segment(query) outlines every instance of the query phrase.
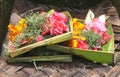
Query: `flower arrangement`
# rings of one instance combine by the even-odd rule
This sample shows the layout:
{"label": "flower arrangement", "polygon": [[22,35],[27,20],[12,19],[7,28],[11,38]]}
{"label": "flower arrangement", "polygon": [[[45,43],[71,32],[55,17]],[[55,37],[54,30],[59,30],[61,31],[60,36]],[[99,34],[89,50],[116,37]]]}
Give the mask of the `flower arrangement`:
{"label": "flower arrangement", "polygon": [[98,18],[94,18],[94,15],[91,10],[90,13],[92,16],[93,14],[92,18],[91,19],[89,14],[89,18],[88,16],[85,21],[82,23],[80,19],[76,18],[73,18],[72,22],[73,24],[73,31],[74,37],[69,41],[68,46],[82,49],[98,50],[102,50],[102,46],[106,44],[112,37],[113,36],[108,35],[107,30],[105,23],[105,15],[98,16],[100,17]]}
{"label": "flower arrangement", "polygon": [[24,17],[19,20],[18,21],[16,25],[13,25],[11,22],[8,26],[9,31],[8,38],[10,42],[9,46],[9,50],[14,50],[22,47],[28,45],[35,43],[40,42],[45,39],[46,39],[59,35],[66,33],[70,31],[69,26],[69,21],[68,17],[64,14],[59,12],[56,12],[55,10],[51,10],[48,12],[32,12],[28,14]]}
{"label": "flower arrangement", "polygon": [[[64,55],[57,57],[59,56],[54,56],[55,52],[54,54],[53,50],[61,52],[66,53],[74,54],[75,55],[84,57],[90,60],[102,63],[112,63],[113,56],[114,52],[114,41],[112,28],[110,25],[106,25],[105,20],[106,22],[105,15],[102,15],[97,18],[96,19],[92,11],[90,9],[85,19],[85,21],[78,18],[75,18],[71,19],[71,17],[68,12],[56,12],[55,10],[51,10],[47,12],[35,12],[25,13],[25,16],[18,20],[17,24],[13,25],[11,22],[8,26],[9,30],[8,38],[9,42],[8,45],[8,49],[7,49],[9,53],[8,57],[12,57],[11,59],[7,59],[11,62],[18,61],[23,61],[23,58],[25,62],[29,60],[30,61],[49,61],[54,60],[68,61],[71,62],[72,60],[71,55]],[[15,57],[24,53],[31,50],[33,50],[29,53],[30,55],[32,51],[36,57],[31,57],[31,56],[27,58],[28,57],[20,58],[12,58]],[[50,50],[52,50],[53,55],[50,56],[52,57],[48,59],[48,58],[51,53]],[[62,54],[60,53],[55,53],[58,54]],[[47,53],[48,55],[46,55],[46,51]],[[48,54],[49,51],[50,54]],[[41,58],[43,57],[44,55],[44,58]],[[57,43],[59,44],[54,44]],[[33,52],[35,51],[36,53]],[[41,56],[39,55],[42,55],[42,57]],[[44,51],[45,49],[45,53]]]}

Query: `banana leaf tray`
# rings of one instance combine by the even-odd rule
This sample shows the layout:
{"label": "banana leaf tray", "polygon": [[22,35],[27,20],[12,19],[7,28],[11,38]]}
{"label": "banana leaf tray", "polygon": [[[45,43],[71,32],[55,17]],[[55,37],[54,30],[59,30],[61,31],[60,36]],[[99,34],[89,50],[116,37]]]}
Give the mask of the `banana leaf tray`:
{"label": "banana leaf tray", "polygon": [[[7,36],[6,35],[6,40],[4,44],[3,45],[3,50],[2,52],[4,53],[2,53],[4,57],[7,61],[11,63],[14,62],[25,62],[40,61],[51,61],[66,62],[71,62],[72,60],[72,56],[70,55],[54,55],[50,56],[52,55],[48,56],[50,55],[46,56],[36,56],[38,55],[34,56],[22,56],[21,58],[21,55],[25,55],[23,54],[30,52],[28,51],[32,51],[32,49],[43,46],[48,45],[49,45],[61,42],[68,40],[69,40],[73,37],[72,30],[71,22],[72,20],[70,13],[67,11],[63,11],[65,12],[61,12],[66,15],[69,20],[68,23],[69,29],[70,31],[66,33],[63,33],[63,34],[52,37],[39,42],[28,45],[14,50],[15,51],[12,51],[8,49],[9,41],[7,38],[9,37]],[[22,17],[23,17],[28,13],[32,11],[33,13],[33,11],[37,11],[41,8],[38,7],[36,8],[35,8],[24,13],[20,15],[21,18]],[[19,19],[19,18],[19,16],[14,15],[16,16],[13,16],[12,19],[16,21],[18,19]],[[35,51],[33,52],[37,54]],[[17,17],[18,17],[18,18],[14,18]]]}
{"label": "banana leaf tray", "polygon": [[[53,44],[61,42],[68,40],[69,40],[73,37],[72,30],[71,21],[72,19],[69,12],[68,11],[62,12],[62,13],[66,15],[69,20],[68,19],[69,26],[68,24],[69,28],[70,31],[66,33],[63,33],[63,34],[52,37],[39,42],[28,45],[14,50],[15,51],[8,50],[10,58],[11,57],[15,57],[29,51],[34,48],[41,46],[50,45],[48,44]],[[35,11],[39,9],[38,7],[37,9],[35,9],[28,11],[25,13],[21,14],[22,17],[26,15],[28,13],[32,11]],[[8,44],[9,44],[9,43],[8,42]]]}
{"label": "banana leaf tray", "polygon": [[52,50],[56,50],[60,52],[68,53],[82,57],[83,57],[89,60],[99,63],[105,63],[109,64],[114,63],[113,59],[114,61],[114,36],[113,32],[112,27],[110,24],[107,28],[108,30],[107,29],[108,34],[112,36],[112,39],[106,44],[101,48],[104,50],[100,51],[88,50],[81,50],[83,49],[69,47],[56,44],[52,45],[48,45],[47,48]]}

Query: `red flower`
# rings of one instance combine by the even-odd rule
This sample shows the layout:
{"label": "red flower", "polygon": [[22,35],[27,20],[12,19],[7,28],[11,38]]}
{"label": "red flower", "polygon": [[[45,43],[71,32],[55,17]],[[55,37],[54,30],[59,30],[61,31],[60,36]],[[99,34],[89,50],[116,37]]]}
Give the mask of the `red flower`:
{"label": "red flower", "polygon": [[101,35],[102,36],[101,41],[101,42],[103,45],[107,43],[112,37],[106,33],[103,32]]}

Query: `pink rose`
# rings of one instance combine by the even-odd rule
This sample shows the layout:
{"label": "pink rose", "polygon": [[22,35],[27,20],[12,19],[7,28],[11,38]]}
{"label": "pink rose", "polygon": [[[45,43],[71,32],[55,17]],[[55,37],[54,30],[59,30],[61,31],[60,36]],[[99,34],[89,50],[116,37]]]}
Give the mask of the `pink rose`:
{"label": "pink rose", "polygon": [[65,23],[67,22],[67,18],[64,14],[56,12],[54,12],[51,16],[51,20],[61,21]]}
{"label": "pink rose", "polygon": [[50,29],[50,34],[53,36],[63,34],[64,32],[68,32],[69,31],[68,27],[65,23],[58,21],[52,23],[53,27]]}

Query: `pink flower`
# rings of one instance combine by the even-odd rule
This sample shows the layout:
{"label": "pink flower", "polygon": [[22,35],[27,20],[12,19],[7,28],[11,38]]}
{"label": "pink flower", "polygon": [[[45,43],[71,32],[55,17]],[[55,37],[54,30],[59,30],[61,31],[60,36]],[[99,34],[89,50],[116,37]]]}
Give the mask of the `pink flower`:
{"label": "pink flower", "polygon": [[101,35],[102,37],[101,42],[103,45],[107,43],[112,37],[106,33],[102,33]]}
{"label": "pink flower", "polygon": [[57,28],[52,28],[50,31],[51,35],[53,36],[62,34],[63,33],[62,29],[61,31]]}
{"label": "pink flower", "polygon": [[36,39],[36,42],[39,42],[43,40],[43,37],[40,35],[38,35]]}
{"label": "pink flower", "polygon": [[44,35],[51,34],[49,35],[54,36],[62,34],[65,32],[68,32],[69,30],[68,26],[66,25],[67,21],[67,17],[63,14],[62,13],[54,12],[50,17],[48,20],[47,24],[42,27],[43,29],[42,35]]}
{"label": "pink flower", "polygon": [[51,30],[47,29],[43,31],[42,34],[43,36],[49,34],[51,32],[49,31]]}
{"label": "pink flower", "polygon": [[78,38],[78,43],[77,48],[86,49],[88,49],[88,44],[79,39]]}
{"label": "pink flower", "polygon": [[21,41],[21,43],[22,45],[27,43],[28,42],[26,38],[23,38]]}
{"label": "pink flower", "polygon": [[8,46],[9,50],[14,51],[15,49],[13,45],[10,45]]}
{"label": "pink flower", "polygon": [[102,46],[98,46],[91,48],[96,51],[102,48],[100,47]]}
{"label": "pink flower", "polygon": [[55,21],[57,22],[52,22],[52,26],[53,26],[50,30],[50,34],[53,36],[63,34],[64,32],[68,32],[69,31],[68,26],[64,23],[60,21]]}
{"label": "pink flower", "polygon": [[51,20],[61,21],[65,23],[67,22],[67,18],[64,14],[56,12],[54,12],[51,16]]}
{"label": "pink flower", "polygon": [[105,26],[105,23],[101,22],[100,20],[96,18],[97,19],[93,19],[90,23],[86,24],[86,29],[89,30],[93,30],[95,32],[106,32],[107,30]]}

